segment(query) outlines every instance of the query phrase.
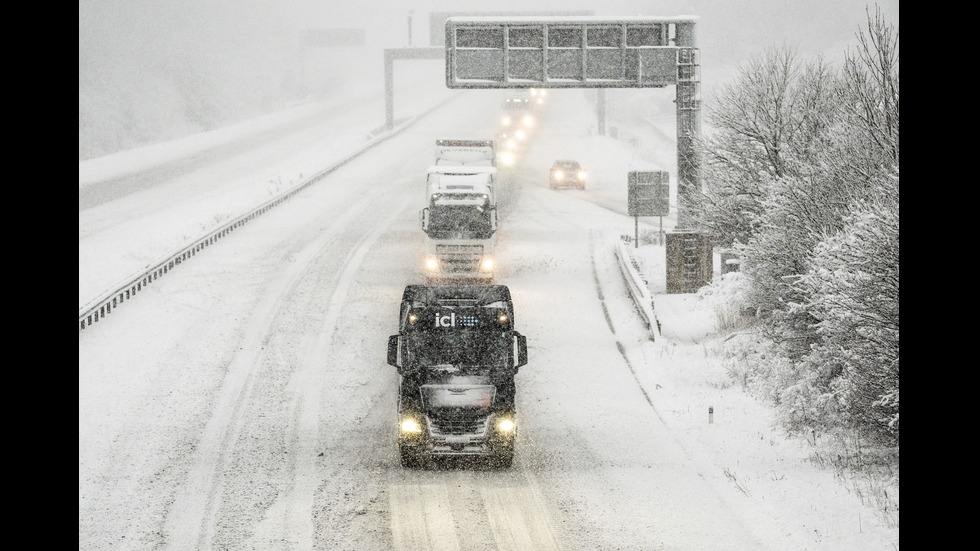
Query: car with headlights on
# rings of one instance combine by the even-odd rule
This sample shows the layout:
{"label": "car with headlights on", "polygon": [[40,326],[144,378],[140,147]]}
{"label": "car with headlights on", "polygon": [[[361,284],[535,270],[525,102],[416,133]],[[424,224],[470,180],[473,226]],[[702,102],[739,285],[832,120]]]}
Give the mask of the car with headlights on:
{"label": "car with headlights on", "polygon": [[582,167],[579,162],[572,160],[556,160],[553,164],[550,170],[550,189],[576,187],[584,190],[587,177],[587,172]]}

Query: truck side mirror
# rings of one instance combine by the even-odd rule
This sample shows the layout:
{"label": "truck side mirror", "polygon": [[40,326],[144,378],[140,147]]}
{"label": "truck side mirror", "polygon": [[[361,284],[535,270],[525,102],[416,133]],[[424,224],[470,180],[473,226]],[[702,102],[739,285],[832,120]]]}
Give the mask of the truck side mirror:
{"label": "truck side mirror", "polygon": [[387,359],[387,363],[400,369],[398,357],[399,339],[399,335],[393,335],[388,338]]}
{"label": "truck side mirror", "polygon": [[420,213],[420,217],[421,227],[423,231],[427,231],[429,219],[428,218],[428,207],[424,207]]}
{"label": "truck side mirror", "polygon": [[527,348],[526,337],[516,331],[514,332],[517,348],[517,359],[514,372],[516,373],[519,367],[526,365],[528,360],[527,353]]}

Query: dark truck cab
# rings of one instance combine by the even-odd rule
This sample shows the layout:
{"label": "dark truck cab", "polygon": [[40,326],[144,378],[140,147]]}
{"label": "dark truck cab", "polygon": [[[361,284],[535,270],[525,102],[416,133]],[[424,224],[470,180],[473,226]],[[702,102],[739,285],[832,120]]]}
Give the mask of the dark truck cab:
{"label": "dark truck cab", "polygon": [[399,333],[388,338],[388,363],[396,367],[401,377],[398,401],[398,445],[402,466],[415,467],[436,456],[458,456],[485,457],[495,466],[508,467],[512,464],[517,426],[514,377],[520,367],[527,364],[526,338],[514,329],[513,305],[508,287],[500,285],[408,285],[404,291],[399,314]]}

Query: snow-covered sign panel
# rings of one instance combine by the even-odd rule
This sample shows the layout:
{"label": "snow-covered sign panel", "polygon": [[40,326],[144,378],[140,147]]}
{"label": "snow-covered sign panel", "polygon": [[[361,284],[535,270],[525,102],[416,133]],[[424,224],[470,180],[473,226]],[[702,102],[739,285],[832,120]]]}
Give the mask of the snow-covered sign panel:
{"label": "snow-covered sign panel", "polygon": [[662,171],[629,171],[628,176],[628,215],[633,216],[669,216],[669,172]]}
{"label": "snow-covered sign panel", "polygon": [[525,17],[529,16],[540,17],[591,16],[595,14],[594,10],[569,10],[565,9],[559,10],[532,11],[522,10],[516,11],[512,10],[506,11],[476,11],[459,9],[455,11],[441,12],[430,12],[429,24],[430,40],[430,46],[445,47],[445,21],[452,17]]}
{"label": "snow-covered sign panel", "polygon": [[662,87],[678,83],[679,77],[678,61],[694,57],[696,17],[626,17],[620,18],[585,16],[546,17],[453,17],[446,20],[445,32],[447,88],[621,88]]}

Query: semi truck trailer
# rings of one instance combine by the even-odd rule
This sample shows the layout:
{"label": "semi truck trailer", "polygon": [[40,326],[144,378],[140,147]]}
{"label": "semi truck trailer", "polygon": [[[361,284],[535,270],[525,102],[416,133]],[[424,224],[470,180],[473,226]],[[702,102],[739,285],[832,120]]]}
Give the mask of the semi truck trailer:
{"label": "semi truck trailer", "polygon": [[420,213],[421,226],[426,235],[423,271],[430,283],[467,280],[491,282],[494,274],[494,252],[497,228],[495,146],[493,140],[436,140],[436,163],[428,168],[426,182],[426,205]]}

